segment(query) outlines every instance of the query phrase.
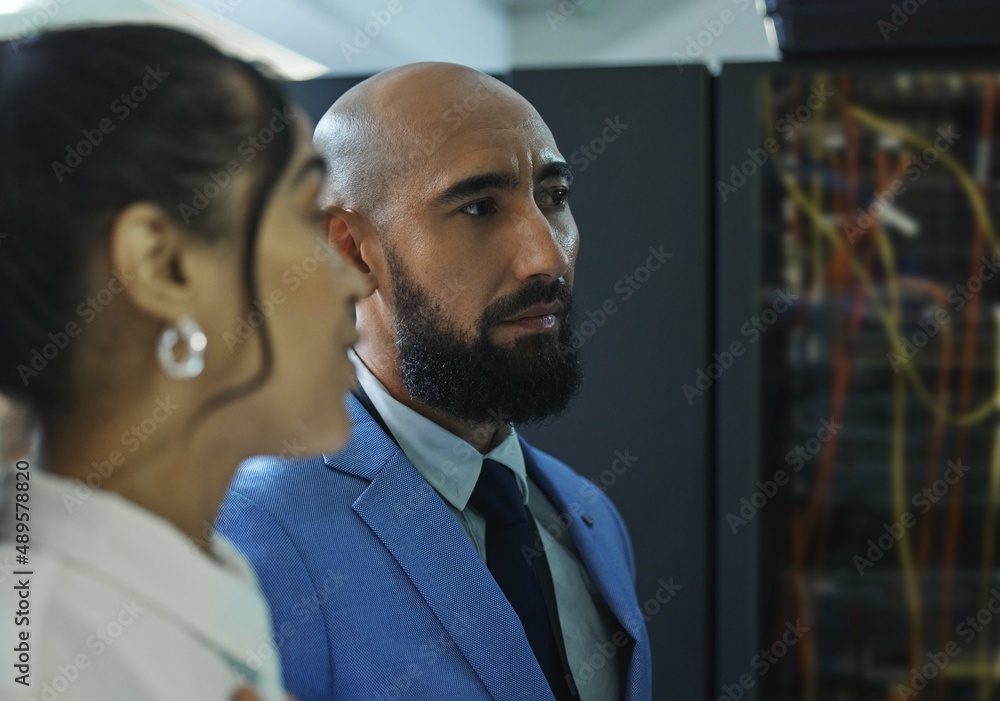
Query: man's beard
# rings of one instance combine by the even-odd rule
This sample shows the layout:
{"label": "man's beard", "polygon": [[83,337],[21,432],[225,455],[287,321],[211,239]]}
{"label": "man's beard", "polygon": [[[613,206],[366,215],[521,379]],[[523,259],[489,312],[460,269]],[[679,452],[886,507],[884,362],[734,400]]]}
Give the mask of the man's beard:
{"label": "man's beard", "polygon": [[[537,282],[491,304],[482,314],[474,340],[466,341],[453,322],[445,317],[445,305],[435,302],[408,274],[395,251],[386,247],[386,259],[392,282],[395,305],[395,321],[403,382],[412,397],[459,420],[472,423],[493,422],[533,423],[558,414],[567,407],[581,384],[582,374],[578,350],[572,343],[572,292],[564,281]],[[498,323],[535,305],[555,301],[563,303],[564,314],[556,330],[527,332],[519,335],[509,347],[501,347],[491,340],[489,333]]]}

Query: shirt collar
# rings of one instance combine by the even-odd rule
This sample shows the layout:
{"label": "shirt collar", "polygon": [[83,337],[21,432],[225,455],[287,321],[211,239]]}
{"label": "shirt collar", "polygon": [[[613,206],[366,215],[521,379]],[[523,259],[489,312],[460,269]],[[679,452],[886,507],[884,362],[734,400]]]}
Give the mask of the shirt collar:
{"label": "shirt collar", "polygon": [[359,383],[413,465],[446,501],[461,512],[465,509],[478,480],[484,458],[489,458],[507,466],[516,476],[525,504],[528,504],[528,486],[524,456],[514,427],[511,423],[509,434],[484,456],[467,442],[394,398],[380,381],[367,367],[353,349],[349,349],[348,354],[354,366]]}

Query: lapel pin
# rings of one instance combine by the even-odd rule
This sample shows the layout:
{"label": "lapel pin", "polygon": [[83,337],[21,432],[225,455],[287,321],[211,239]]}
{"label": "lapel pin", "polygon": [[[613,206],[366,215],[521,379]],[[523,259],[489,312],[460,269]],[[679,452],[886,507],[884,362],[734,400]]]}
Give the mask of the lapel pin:
{"label": "lapel pin", "polygon": [[589,514],[586,513],[581,516],[583,522],[589,527],[592,527],[594,523],[593,517]]}

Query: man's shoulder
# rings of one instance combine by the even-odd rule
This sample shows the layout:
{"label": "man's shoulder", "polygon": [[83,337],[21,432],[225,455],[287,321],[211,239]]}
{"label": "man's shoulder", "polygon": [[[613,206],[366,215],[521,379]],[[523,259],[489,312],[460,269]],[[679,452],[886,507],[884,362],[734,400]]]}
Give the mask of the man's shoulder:
{"label": "man's shoulder", "polygon": [[632,575],[634,584],[635,565],[632,545],[625,520],[602,486],[578,473],[565,462],[529,444],[521,437],[527,464],[534,464],[536,470],[535,479],[545,491],[557,510],[571,517],[574,522],[578,519],[587,525],[591,531],[601,542],[603,551],[609,554],[613,552],[623,556],[628,570]]}
{"label": "man's shoulder", "polygon": [[293,513],[300,517],[314,509],[327,511],[339,501],[350,505],[363,487],[359,482],[366,482],[330,464],[329,458],[319,455],[289,459],[275,456],[258,456],[248,459],[240,465],[230,486],[226,501],[230,506],[251,503],[277,517],[284,513]]}
{"label": "man's shoulder", "polygon": [[536,446],[529,442],[520,432],[518,436],[528,465],[533,460],[540,470],[552,478],[574,482],[586,479],[564,461]]}
{"label": "man's shoulder", "polygon": [[291,455],[263,455],[249,458],[240,465],[230,487],[230,494],[237,494],[256,502],[264,502],[276,505],[280,502],[295,504],[311,503],[319,499],[328,500],[341,492],[352,493],[369,483],[398,449],[385,435],[353,395],[349,393],[347,402],[352,422],[351,438],[341,451],[303,457],[294,438],[286,446]]}
{"label": "man's shoulder", "polygon": [[596,508],[605,509],[611,513],[615,519],[621,521],[619,512],[600,486],[594,481],[585,477],[564,461],[532,445],[521,436],[522,447],[528,464],[534,463],[543,480],[549,482],[551,486],[558,491],[558,498],[564,502],[567,510],[586,510]]}

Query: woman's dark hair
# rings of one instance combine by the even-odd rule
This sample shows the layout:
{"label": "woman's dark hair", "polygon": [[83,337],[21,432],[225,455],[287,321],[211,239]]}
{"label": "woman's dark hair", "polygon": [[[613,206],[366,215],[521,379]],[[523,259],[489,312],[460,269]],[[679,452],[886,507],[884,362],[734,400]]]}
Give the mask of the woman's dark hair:
{"label": "woman's dark hair", "polygon": [[[91,314],[81,307],[87,296],[89,262],[107,251],[108,235],[118,214],[133,202],[157,204],[196,238],[209,243],[232,238],[243,255],[247,303],[256,302],[255,253],[259,224],[270,193],[291,157],[292,143],[288,106],[278,84],[250,65],[227,56],[197,37],[163,26],[125,25],[56,30],[17,44],[0,44],[0,369],[0,392],[32,406],[44,421],[69,403],[69,361],[74,349],[66,325],[84,326]],[[203,410],[253,390],[269,377],[273,360],[266,325],[259,327],[264,362],[255,379],[212,399]],[[252,171],[253,185],[247,216],[233,216],[232,193],[226,192],[227,176]],[[235,231],[242,221],[247,229],[242,235]]]}

